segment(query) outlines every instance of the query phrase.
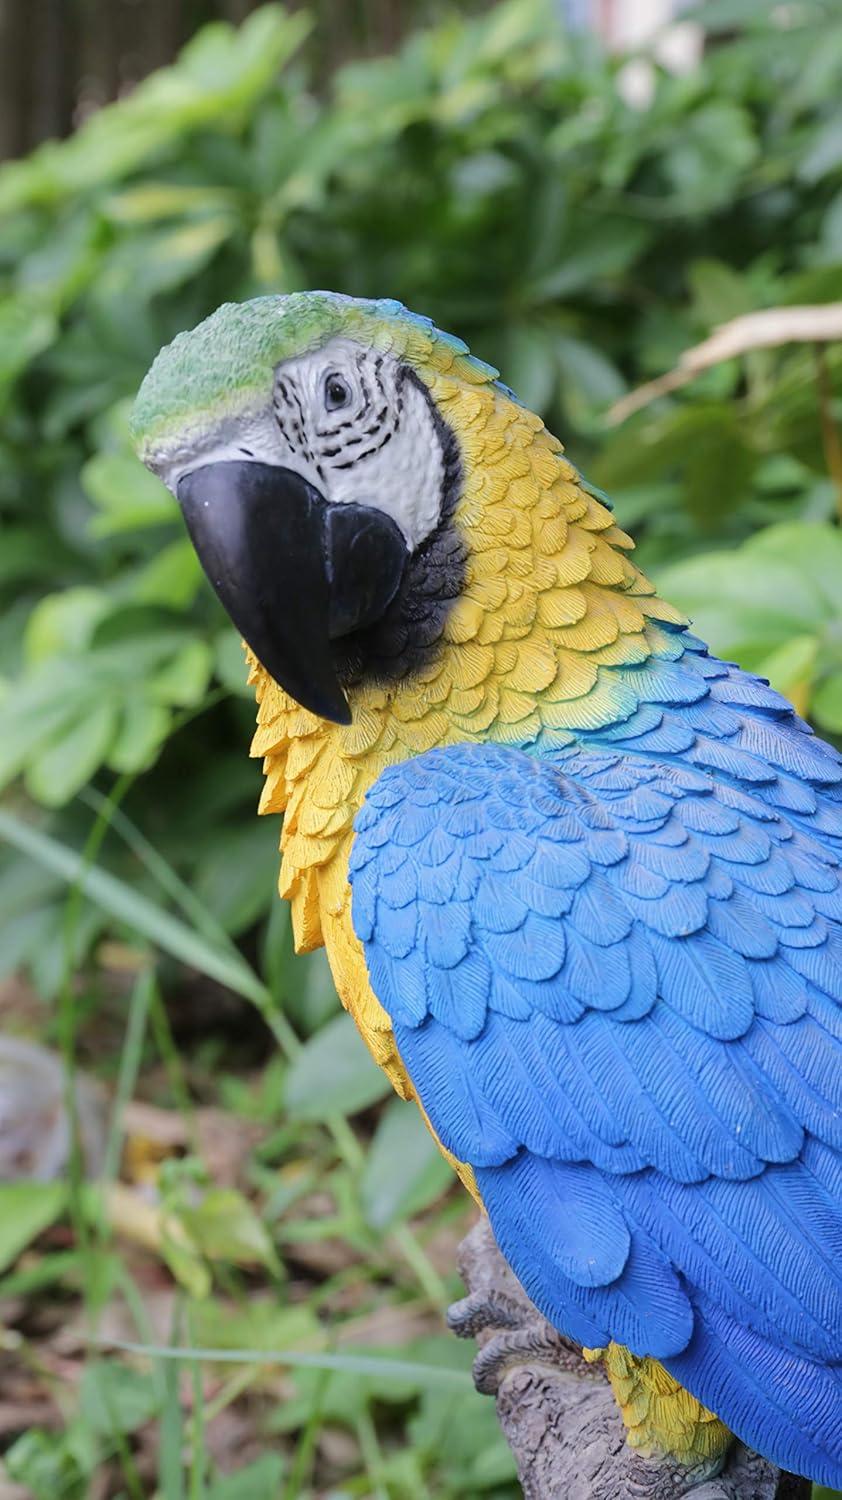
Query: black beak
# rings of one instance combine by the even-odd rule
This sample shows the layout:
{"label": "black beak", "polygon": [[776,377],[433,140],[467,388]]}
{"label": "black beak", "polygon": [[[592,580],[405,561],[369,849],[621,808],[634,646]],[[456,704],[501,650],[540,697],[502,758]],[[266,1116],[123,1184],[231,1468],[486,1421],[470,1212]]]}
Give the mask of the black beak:
{"label": "black beak", "polygon": [[331,504],[301,476],[282,468],[246,460],[211,463],[190,473],[178,481],[177,494],[193,544],[206,573],[223,606],[265,669],[304,708],[339,723],[350,723],[351,714],[336,671],[332,642],[378,620],[398,590],[409,551],[395,521],[376,509],[354,503]]}

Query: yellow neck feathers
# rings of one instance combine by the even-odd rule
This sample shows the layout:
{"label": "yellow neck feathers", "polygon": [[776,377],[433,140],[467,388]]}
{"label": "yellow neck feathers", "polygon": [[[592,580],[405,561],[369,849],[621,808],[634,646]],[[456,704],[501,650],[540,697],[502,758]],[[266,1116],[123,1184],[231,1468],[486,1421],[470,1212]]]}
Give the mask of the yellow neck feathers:
{"label": "yellow neck feathers", "polygon": [[435,371],[424,371],[433,397],[460,444],[465,480],[453,520],[468,550],[466,588],[448,616],[442,649],[417,676],[386,688],[370,685],[353,689],[351,726],[330,724],[299,708],[253,659],[251,675],[260,709],[251,753],[263,757],[266,779],[260,812],[283,813],[281,893],[291,900],[297,947],[307,950],[328,939],[327,927],[340,921],[347,939],[347,859],[353,819],[369,786],[386,766],[444,743],[475,738],[527,746],[546,735],[555,745],[569,742],[577,732],[617,719],[617,688],[600,669],[645,660],[657,647],[658,621],[678,619],[626,555],[631,540],[614,525],[609,511],[584,490],[557,442],[536,418],[491,384],[473,385]]}

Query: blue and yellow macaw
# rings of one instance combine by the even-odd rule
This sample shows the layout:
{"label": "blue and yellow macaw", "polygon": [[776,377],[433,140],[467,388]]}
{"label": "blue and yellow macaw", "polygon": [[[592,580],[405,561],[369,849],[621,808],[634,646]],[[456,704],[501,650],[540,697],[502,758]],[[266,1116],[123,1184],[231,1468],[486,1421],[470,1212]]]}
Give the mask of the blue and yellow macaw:
{"label": "blue and yellow macaw", "polygon": [[291,902],[298,947],[325,945],[340,996],[400,1095],[417,1101],[440,1145],[486,1210],[501,1250],[540,1311],[567,1336],[604,1358],[634,1443],[695,1463],[720,1458],[733,1433],[783,1468],[842,1488],[842,761],[765,682],[713,657],[631,561],[631,542],[537,418],[461,343],[391,300],[365,301],[314,291],[226,306],[160,353],[137,396],[133,425],[140,456],[176,493],[205,570],[246,641],[259,708],[253,751],[266,765],[261,812],[283,814],[281,893]]}

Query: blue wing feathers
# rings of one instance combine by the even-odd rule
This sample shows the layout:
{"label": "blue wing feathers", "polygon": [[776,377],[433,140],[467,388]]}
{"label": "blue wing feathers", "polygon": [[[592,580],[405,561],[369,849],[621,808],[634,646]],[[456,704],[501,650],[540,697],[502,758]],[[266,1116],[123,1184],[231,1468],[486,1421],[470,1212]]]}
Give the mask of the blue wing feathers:
{"label": "blue wing feathers", "polygon": [[501,1248],[533,1299],[560,1328],[587,1345],[616,1340],[657,1358],[747,1441],[784,1466],[831,1484],[842,1482],[842,760],[813,737],[768,685],[714,662],[686,641],[682,662],[624,669],[650,699],[613,730],[581,734],[578,746],[530,755],[502,746],[453,746],[384,771],[359,815],[351,863],[355,930],[365,946],[372,986],[393,1020],[398,1049],[440,1139],[458,1158],[472,1163]]}
{"label": "blue wing feathers", "polygon": [[[565,1169],[526,1151],[501,1167],[480,1169],[476,1177],[502,1250],[527,1289],[552,1321],[586,1343],[593,1338],[598,1346],[613,1336],[637,1350],[662,1358],[684,1349],[693,1331],[693,1311],[672,1264],[643,1230],[630,1237],[626,1223],[615,1202],[596,1217],[594,1199],[585,1198],[593,1241],[589,1282],[569,1275],[572,1247],[580,1248],[582,1224],[574,1224],[581,1210],[571,1182],[557,1189],[555,1180]],[[611,1274],[625,1249],[620,1276]],[[575,1332],[581,1319],[587,1319],[587,1328]]]}
{"label": "blue wing feathers", "polygon": [[783,1467],[812,1476],[829,1485],[837,1485],[842,1471],[842,1424],[839,1419],[842,1402],[842,1373],[838,1365],[821,1364],[786,1348],[773,1337],[766,1337],[710,1299],[699,1293],[694,1334],[685,1351],[664,1362],[679,1382],[691,1390],[706,1387],[706,1401],[713,1410],[740,1414],[740,1434],[746,1442]]}

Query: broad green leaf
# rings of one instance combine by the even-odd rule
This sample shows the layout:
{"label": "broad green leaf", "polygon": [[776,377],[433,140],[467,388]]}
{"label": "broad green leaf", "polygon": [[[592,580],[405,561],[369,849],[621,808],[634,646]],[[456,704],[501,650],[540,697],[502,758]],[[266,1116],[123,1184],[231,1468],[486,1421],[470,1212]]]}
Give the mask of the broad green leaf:
{"label": "broad green leaf", "polygon": [[163,705],[153,702],[139,692],[128,698],[122,706],[120,719],[115,737],[108,750],[107,759],[109,766],[117,772],[135,774],[152,764],[169,732],[172,721],[171,711]]}
{"label": "broad green leaf", "polygon": [[268,983],[284,1012],[293,1022],[300,1033],[309,1036],[320,1029],[341,1008],[325,951],[321,949],[308,954],[295,955],[288,902],[273,898],[265,940],[264,967]]}
{"label": "broad green leaf", "polygon": [[69,800],[90,778],[106,756],[115,736],[117,724],[117,712],[113,702],[107,701],[90,705],[76,723],[55,736],[50,744],[36,755],[26,769],[25,777],[27,788],[35,799],[47,806],[59,806]]}
{"label": "broad green leaf", "polygon": [[90,1494],[91,1470],[96,1462],[96,1449],[91,1437],[77,1424],[59,1432],[49,1432],[34,1426],[19,1436],[4,1455],[4,1468],[10,1479],[23,1486],[28,1497],[38,1500],[85,1500]]}
{"label": "broad green leaf", "polygon": [[232,692],[253,702],[254,692],[247,682],[248,670],[241,638],[232,626],[220,632],[215,641],[215,671],[222,684]]}
{"label": "broad green leaf", "polygon": [[229,829],[224,838],[214,842],[196,867],[194,888],[200,900],[229,933],[238,935],[262,916],[270,902],[277,906],[278,833],[271,820],[252,817],[240,827]]}
{"label": "broad green leaf", "polygon": [[21,1181],[0,1183],[0,1271],[5,1270],[34,1239],[57,1220],[64,1211],[67,1200],[67,1186],[60,1182]]}
{"label": "broad green leaf", "polygon": [[543,326],[515,325],[508,331],[505,347],[505,359],[506,379],[520,400],[534,410],[543,411],[549,407],[558,382],[558,369],[551,336]]}
{"label": "broad green leaf", "polygon": [[562,374],[562,396],[567,413],[581,414],[581,420],[586,420],[589,410],[604,408],[621,396],[625,389],[625,384],[616,367],[602,351],[582,340],[565,335],[555,340],[555,352]]}
{"label": "broad green leaf", "polygon": [[244,1349],[260,1353],[267,1350],[281,1351],[288,1348],[319,1349],[325,1344],[325,1329],[312,1305],[305,1302],[289,1304],[275,1296],[259,1295],[234,1305],[216,1300],[206,1302],[196,1310],[191,1324],[198,1345],[224,1353]]}
{"label": "broad green leaf", "polygon": [[690,114],[681,132],[675,136],[664,153],[662,169],[686,211],[700,215],[733,196],[735,179],[753,163],[758,151],[758,143],[749,110],[725,98],[708,101]]}
{"label": "broad green leaf", "polygon": [[211,1295],[213,1279],[207,1260],[182,1227],[179,1219],[172,1215],[165,1215],[162,1225],[161,1252],[168,1268],[177,1282],[198,1303]]}
{"label": "broad green leaf", "polygon": [[802,158],[798,167],[798,175],[807,182],[815,182],[837,170],[842,160],[842,113],[838,110],[832,114],[824,128],[813,139],[808,149]]}
{"label": "broad green leaf", "polygon": [[91,521],[91,531],[99,538],[124,531],[171,522],[179,518],[176,501],[160,480],[146,469],[133,455],[114,453],[100,453],[91,458],[82,470],[82,482],[88,494],[101,513]]}
{"label": "broad green leaf", "polygon": [[260,1263],[277,1274],[280,1270],[277,1255],[266,1227],[246,1198],[234,1189],[218,1187],[208,1190],[196,1206],[182,1205],[178,1211],[179,1220],[187,1231],[193,1244],[210,1260],[246,1266]]}
{"label": "broad green leaf", "polygon": [[811,689],[820,642],[817,635],[799,635],[787,640],[768,655],[756,666],[759,674],[768,678],[772,686],[788,698],[802,715],[808,713]]}
{"label": "broad green leaf", "polygon": [[49,594],[40,600],[28,618],[24,640],[24,653],[29,663],[36,663],[50,656],[81,651],[88,643],[95,626],[109,607],[108,598],[102,591],[91,587],[80,586]]}
{"label": "broad green leaf", "polygon": [[350,1016],[342,1012],[307,1041],[291,1065],[287,1077],[286,1108],[291,1117],[303,1120],[325,1120],[338,1114],[353,1115],[384,1097],[391,1091],[388,1079],[372,1060]]}
{"label": "broad green leaf", "polygon": [[31,361],[54,341],[57,331],[57,324],[52,311],[40,295],[19,293],[15,296],[0,300],[0,391],[12,382]]}
{"label": "broad green leaf", "polygon": [[749,642],[764,648],[766,654],[789,641],[793,635],[812,634],[823,612],[818,595],[798,567],[778,557],[753,556],[746,550],[703,554],[659,572],[656,580],[661,594],[689,615],[697,632],[721,655],[736,654]]}
{"label": "broad green leaf", "polygon": [[818,595],[816,603],[826,615],[838,618],[842,613],[842,529],[837,526],[800,521],[781,524],[762,529],[748,540],[744,550],[753,557],[781,559],[788,565],[799,569],[809,589]]}
{"label": "broad green leaf", "polygon": [[31,690],[10,690],[7,696],[8,702],[4,709],[3,733],[0,737],[0,788],[21,772],[42,745],[53,743],[65,732],[71,732],[74,722],[90,700],[81,696],[76,699],[69,695],[54,695],[47,691],[36,691],[34,683]]}
{"label": "broad green leaf", "polygon": [[818,685],[813,693],[810,710],[820,727],[826,731],[838,735],[842,735],[842,670],[832,675],[826,676]]}
{"label": "broad green leaf", "polygon": [[194,210],[204,213],[220,210],[233,210],[237,204],[237,196],[231,189],[213,188],[206,185],[145,181],[141,185],[128,188],[108,198],[105,207],[110,217],[123,224],[141,224],[169,218],[179,219]]}
{"label": "broad green leaf", "polygon": [[399,1099],[393,1099],[383,1113],[369,1151],[361,1182],[361,1200],[368,1223],[375,1229],[387,1228],[399,1219],[408,1217],[429,1206],[453,1182],[453,1173],[418,1110]]}
{"label": "broad green leaf", "polygon": [[211,647],[204,641],[196,638],[185,642],[166,664],[149,679],[146,686],[151,696],[162,703],[186,707],[196,706],[201,700],[207,687],[213,663]]}
{"label": "broad green leaf", "polygon": [[752,288],[746,277],[725,262],[707,257],[694,262],[689,269],[688,279],[696,302],[696,306],[700,320],[705,327],[712,328],[752,309],[755,304]]}
{"label": "broad green leaf", "polygon": [[276,1453],[267,1453],[247,1465],[212,1481],[206,1492],[207,1500],[264,1500],[280,1494],[285,1468],[284,1460]]}
{"label": "broad green leaf", "polygon": [[557,265],[540,276],[527,291],[529,298],[537,305],[568,298],[599,281],[618,277],[643,250],[652,234],[648,227],[631,219],[606,219],[581,228],[574,241],[559,248]]}
{"label": "broad green leaf", "polygon": [[159,1410],[159,1396],[155,1383],[143,1372],[133,1369],[120,1360],[95,1360],[86,1364],[83,1371],[80,1392],[80,1410],[83,1418],[97,1436],[104,1438],[116,1433],[132,1433],[156,1416]]}
{"label": "broad green leaf", "polygon": [[133,601],[143,604],[157,605],[173,609],[185,609],[194,599],[203,581],[201,567],[191,542],[186,538],[180,538],[166,546],[130,578],[126,579],[127,591]]}

